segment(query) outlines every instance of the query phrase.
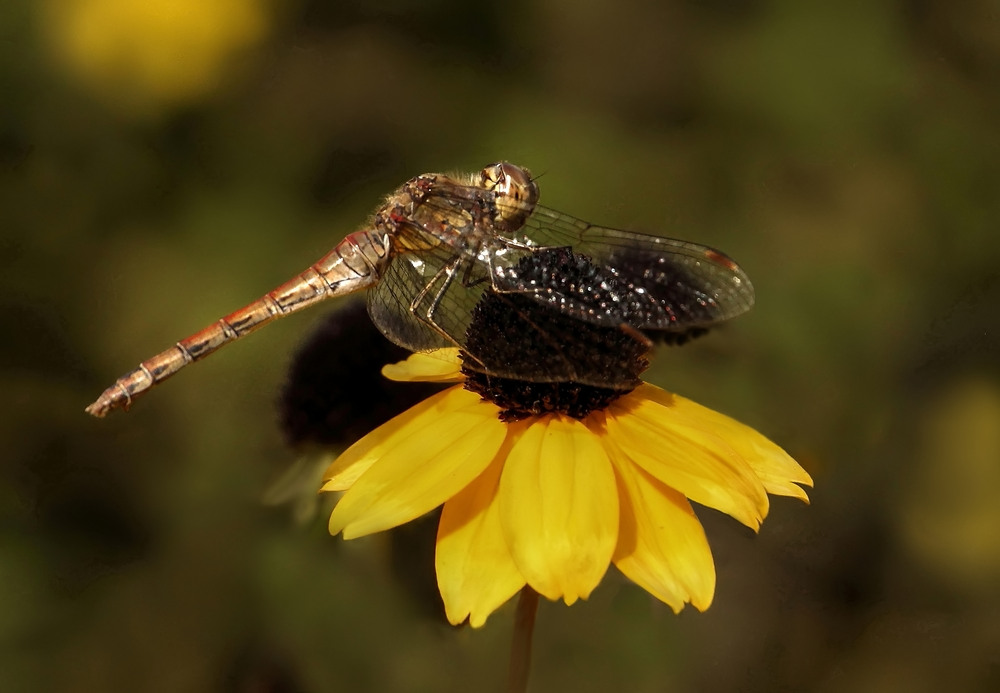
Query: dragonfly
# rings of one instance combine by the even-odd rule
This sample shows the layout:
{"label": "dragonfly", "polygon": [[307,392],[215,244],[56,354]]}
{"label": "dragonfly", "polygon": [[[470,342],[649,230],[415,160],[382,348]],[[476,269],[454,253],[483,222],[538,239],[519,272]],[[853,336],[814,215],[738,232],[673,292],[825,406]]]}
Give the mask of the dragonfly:
{"label": "dragonfly", "polygon": [[[413,352],[446,347],[465,347],[472,312],[485,291],[526,296],[567,316],[601,327],[618,327],[632,332],[655,331],[676,335],[698,332],[748,311],[754,303],[754,289],[744,271],[723,252],[692,242],[597,226],[538,204],[540,186],[526,168],[500,161],[472,174],[424,174],[414,177],[387,196],[362,229],[347,235],[336,247],[297,276],[143,362],[114,382],[85,411],[100,418],[115,410],[127,410],[137,397],[191,364],[276,319],[334,297],[367,290],[367,308],[372,321],[388,339]],[[610,387],[600,373],[578,374],[569,355],[563,360],[534,368],[530,363],[490,365],[489,375],[539,382],[575,382]],[[526,271],[533,255],[563,248],[594,266],[593,281],[564,283],[540,281],[536,272]]]}

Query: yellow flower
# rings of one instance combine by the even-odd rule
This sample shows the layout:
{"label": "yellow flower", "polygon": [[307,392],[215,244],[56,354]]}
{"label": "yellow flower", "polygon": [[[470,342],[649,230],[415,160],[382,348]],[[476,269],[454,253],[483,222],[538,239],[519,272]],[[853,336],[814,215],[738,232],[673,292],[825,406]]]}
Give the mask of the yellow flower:
{"label": "yellow flower", "polygon": [[147,105],[185,103],[200,97],[218,86],[235,55],[263,39],[269,23],[262,0],[48,0],[44,5],[44,22],[53,52],[74,74],[121,106],[142,107]]}
{"label": "yellow flower", "polygon": [[[429,398],[373,431],[340,455],[327,470],[322,491],[345,491],[330,518],[329,530],[350,539],[386,530],[414,519],[444,504],[437,535],[436,564],[438,582],[450,623],[482,626],[489,615],[527,584],[545,597],[570,603],[590,595],[612,562],[624,575],[678,612],[688,601],[701,611],[710,606],[715,586],[714,565],[706,537],[689,501],[723,511],[756,531],[768,511],[768,493],[809,500],[799,485],[812,485],[811,478],[790,456],[755,430],[679,396],[645,383],[580,420],[556,412],[502,422],[501,408],[458,384]],[[413,356],[382,371],[394,380],[462,381],[454,349]]]}

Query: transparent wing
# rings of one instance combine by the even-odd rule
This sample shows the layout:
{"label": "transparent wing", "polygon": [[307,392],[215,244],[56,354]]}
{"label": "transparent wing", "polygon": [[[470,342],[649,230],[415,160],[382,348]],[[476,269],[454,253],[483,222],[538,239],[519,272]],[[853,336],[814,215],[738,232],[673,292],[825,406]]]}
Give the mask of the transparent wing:
{"label": "transparent wing", "polygon": [[725,254],[705,246],[684,241],[595,226],[582,220],[539,206],[520,229],[506,240],[515,247],[569,247],[588,258],[599,270],[592,287],[582,287],[577,296],[537,292],[515,268],[522,253],[512,252],[494,259],[494,282],[502,290],[531,294],[538,300],[555,305],[581,319],[598,324],[626,323],[636,328],[681,332],[710,326],[742,314],[753,306],[754,289],[744,271]]}
{"label": "transparent wing", "polygon": [[[416,352],[445,346],[462,346],[468,367],[494,376],[538,382],[563,381],[613,387],[636,385],[620,367],[621,357],[607,358],[618,350],[608,347],[609,343],[635,348],[633,337],[619,330],[620,321],[601,333],[591,330],[579,331],[577,318],[564,310],[539,305],[519,291],[492,294],[489,301],[483,301],[485,292],[491,287],[490,263],[471,253],[456,252],[456,248],[443,244],[395,256],[378,284],[368,292],[368,310],[375,324],[392,342]],[[578,270],[558,263],[568,261],[591,267],[568,250],[555,251],[521,251],[525,268],[551,268],[549,275],[539,280],[558,291],[568,283],[563,275]]]}
{"label": "transparent wing", "polygon": [[367,309],[374,324],[392,342],[411,351],[422,351],[454,345],[417,318],[410,308],[412,302],[431,280],[440,268],[425,260],[423,252],[419,258],[415,252],[394,257],[378,284],[367,292]]}
{"label": "transparent wing", "polygon": [[473,217],[475,190],[455,181],[446,181],[424,192],[424,197],[401,217],[391,239],[394,254],[378,284],[368,292],[368,309],[373,322],[395,344],[414,351],[463,345],[471,311],[481,293],[490,283],[485,270],[476,273],[474,259],[469,250],[470,240],[486,233]]}
{"label": "transparent wing", "polygon": [[425,322],[438,333],[444,333],[454,346],[466,347],[469,327],[472,320],[473,312],[484,292],[491,286],[486,264],[479,262],[467,254],[454,254],[427,287],[414,306],[414,313],[418,319]]}
{"label": "transparent wing", "polygon": [[368,311],[374,323],[391,341],[414,352],[444,347],[464,346],[472,313],[482,294],[491,285],[486,263],[479,263],[471,256],[444,243],[420,251],[403,253],[394,257],[378,284],[368,292]]}

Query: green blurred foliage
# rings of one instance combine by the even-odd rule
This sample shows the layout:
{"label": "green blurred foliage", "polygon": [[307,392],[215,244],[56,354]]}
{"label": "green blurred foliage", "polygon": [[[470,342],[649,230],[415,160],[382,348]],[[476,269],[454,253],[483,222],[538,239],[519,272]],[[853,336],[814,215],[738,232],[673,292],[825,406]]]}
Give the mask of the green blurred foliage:
{"label": "green blurred foliage", "polygon": [[[648,379],[752,424],[786,447],[816,478],[812,507],[777,499],[759,536],[709,512],[701,512],[718,562],[719,587],[711,610],[677,616],[613,574],[587,603],[540,609],[533,690],[990,691],[1000,688],[1000,440],[1000,240],[1000,15],[992,0],[821,3],[751,0],[464,2],[260,2],[267,28],[226,53],[197,91],[167,95],[77,67],[54,24],[95,0],[9,0],[0,7],[0,299],[7,317],[3,340],[0,501],[0,688],[4,691],[427,691],[502,690],[512,612],[507,606],[480,631],[451,629],[410,585],[426,566],[396,571],[399,543],[381,536],[349,543],[326,535],[323,517],[297,527],[289,510],[261,505],[267,487],[299,454],[283,447],[273,407],[290,355],[324,311],[295,316],[191,369],[145,398],[131,413],[96,422],[82,408],[125,369],[299,272],[359,225],[383,195],[414,174],[436,170],[474,170],[502,158],[540,172],[544,203],[592,221],[708,243],[736,257],[754,280],[759,301],[753,313],[690,345],[659,354]],[[205,69],[183,53],[166,56],[178,70]],[[155,53],[156,37],[134,44]]]}

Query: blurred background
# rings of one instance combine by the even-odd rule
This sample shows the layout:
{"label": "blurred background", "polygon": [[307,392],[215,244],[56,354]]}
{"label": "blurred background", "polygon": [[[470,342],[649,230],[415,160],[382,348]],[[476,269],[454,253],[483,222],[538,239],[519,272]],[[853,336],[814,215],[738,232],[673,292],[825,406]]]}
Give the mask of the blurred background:
{"label": "blurred background", "polygon": [[[95,421],[82,408],[135,364],[302,271],[362,223],[384,194],[422,171],[472,170],[504,158],[541,173],[542,203],[598,223],[683,238],[719,247],[742,263],[758,289],[754,312],[684,347],[661,350],[646,378],[753,425],[790,451],[815,477],[812,506],[777,498],[759,536],[713,512],[701,512],[718,565],[717,599],[708,611],[674,614],[612,571],[588,603],[541,605],[531,686],[538,691],[991,691],[1000,689],[1000,14],[995,0],[822,3],[787,0],[326,2],[313,0],[8,0],[0,5],[0,297],[6,318],[0,365],[0,690],[18,691],[500,691],[504,684],[513,611],[508,604],[479,631],[445,626],[428,584],[432,550],[420,522],[395,536],[344,542],[325,533],[325,508],[304,502],[273,506],[275,480],[310,451],[285,445],[277,404],[293,354],[334,306],[315,308],[278,323],[180,374],[127,413]],[[349,370],[369,337],[352,328],[331,348],[328,367]],[[366,408],[365,382],[348,380],[336,399]]]}

